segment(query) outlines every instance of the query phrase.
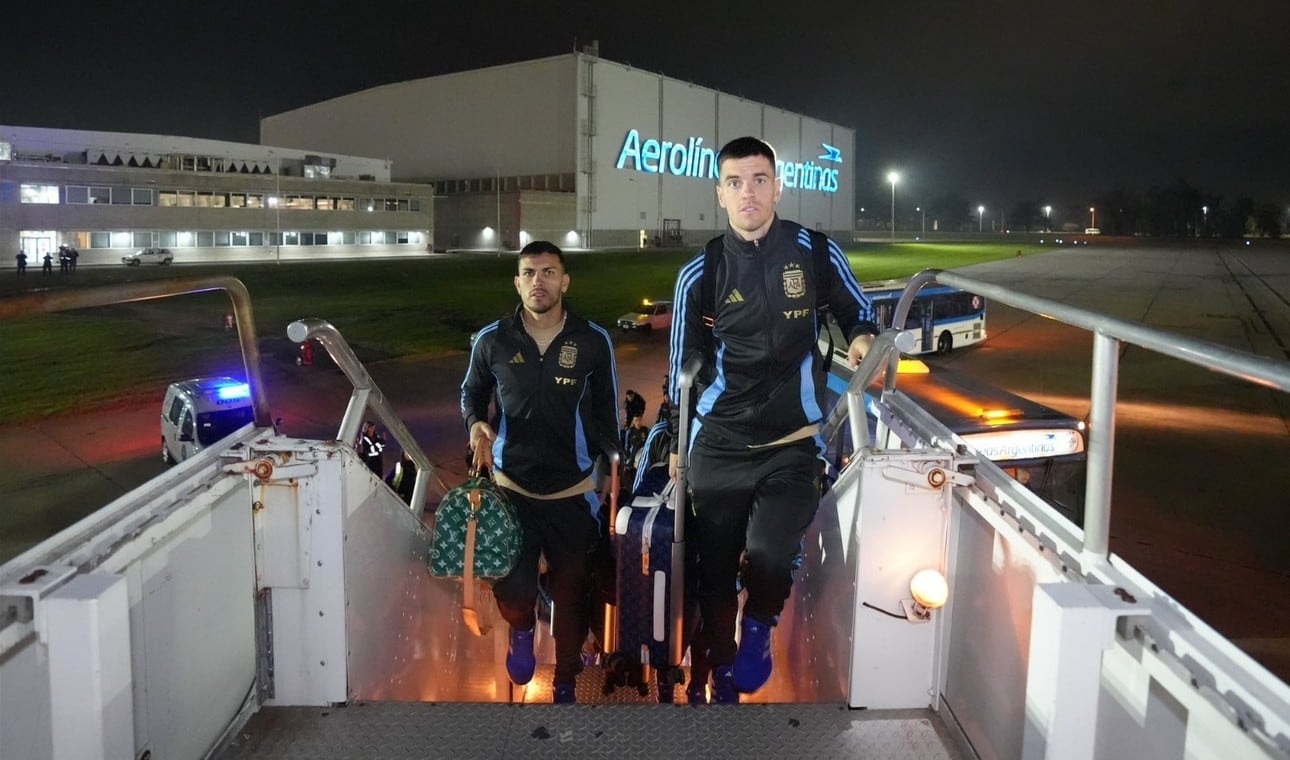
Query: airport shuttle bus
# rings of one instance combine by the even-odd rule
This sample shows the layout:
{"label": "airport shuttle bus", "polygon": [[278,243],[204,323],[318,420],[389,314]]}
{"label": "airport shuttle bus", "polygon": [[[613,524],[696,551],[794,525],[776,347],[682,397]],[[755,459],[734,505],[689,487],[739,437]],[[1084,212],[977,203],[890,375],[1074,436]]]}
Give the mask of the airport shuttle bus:
{"label": "airport shuttle bus", "polygon": [[[911,354],[948,353],[955,348],[974,344],[986,339],[986,302],[983,296],[943,285],[928,285],[917,293],[903,328],[910,331],[917,340]],[[907,282],[903,280],[886,280],[862,285],[866,295],[873,303],[877,323],[883,328],[892,327],[892,317]]]}

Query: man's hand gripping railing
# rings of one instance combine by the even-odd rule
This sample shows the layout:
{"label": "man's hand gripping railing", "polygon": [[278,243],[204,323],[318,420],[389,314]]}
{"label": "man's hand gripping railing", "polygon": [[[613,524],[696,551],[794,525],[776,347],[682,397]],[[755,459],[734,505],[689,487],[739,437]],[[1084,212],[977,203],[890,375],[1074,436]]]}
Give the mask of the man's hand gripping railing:
{"label": "man's hand gripping railing", "polygon": [[854,451],[871,446],[863,392],[882,372],[886,371],[885,389],[889,390],[895,386],[896,370],[901,352],[907,352],[913,349],[915,342],[913,334],[904,330],[888,329],[876,337],[870,349],[855,370],[845,391],[828,415],[823,426],[822,435],[826,445],[831,444],[838,434],[844,421],[849,422]]}

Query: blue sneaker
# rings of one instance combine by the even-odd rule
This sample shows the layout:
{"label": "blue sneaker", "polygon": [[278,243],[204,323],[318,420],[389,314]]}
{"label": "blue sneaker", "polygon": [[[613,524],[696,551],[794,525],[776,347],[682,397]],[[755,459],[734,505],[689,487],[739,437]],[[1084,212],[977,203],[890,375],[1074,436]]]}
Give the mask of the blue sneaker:
{"label": "blue sneaker", "polygon": [[534,630],[526,631],[511,629],[510,644],[506,660],[506,666],[509,678],[515,685],[523,685],[528,683],[534,675],[536,664],[534,652]]}
{"label": "blue sneaker", "polygon": [[751,693],[760,689],[768,680],[772,670],[771,634],[773,627],[745,615],[741,624],[741,638],[733,669],[733,680],[735,688],[741,693]]}
{"label": "blue sneaker", "polygon": [[553,699],[553,704],[574,704],[577,702],[575,688],[574,684],[564,683],[556,684],[554,688]]}
{"label": "blue sneaker", "polygon": [[731,666],[717,666],[712,672],[712,680],[713,684],[712,699],[712,704],[739,704],[739,695],[734,684]]}

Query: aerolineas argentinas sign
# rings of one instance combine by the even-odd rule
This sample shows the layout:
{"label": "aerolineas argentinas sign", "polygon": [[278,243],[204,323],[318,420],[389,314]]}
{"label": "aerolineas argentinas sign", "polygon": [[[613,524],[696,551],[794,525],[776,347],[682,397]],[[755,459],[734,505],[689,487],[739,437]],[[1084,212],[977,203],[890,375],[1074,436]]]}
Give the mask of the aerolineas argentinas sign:
{"label": "aerolineas argentinas sign", "polygon": [[[717,180],[716,149],[703,146],[703,137],[690,137],[683,142],[674,142],[651,139],[642,140],[638,130],[632,129],[627,133],[616,164],[616,169],[654,173],[665,173],[677,176]],[[777,175],[783,179],[784,187],[835,193],[838,189],[839,170],[810,161],[801,163],[776,160]],[[843,162],[839,148],[821,143],[823,153],[816,160],[838,164]]]}

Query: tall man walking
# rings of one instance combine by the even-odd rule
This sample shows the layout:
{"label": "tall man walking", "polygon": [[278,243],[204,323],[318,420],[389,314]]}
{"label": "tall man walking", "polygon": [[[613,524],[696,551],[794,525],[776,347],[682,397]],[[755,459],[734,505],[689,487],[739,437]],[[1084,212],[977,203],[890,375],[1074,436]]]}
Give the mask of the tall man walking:
{"label": "tall man walking", "polygon": [[[476,467],[488,467],[516,508],[525,536],[515,569],[493,586],[499,610],[512,629],[506,667],[514,684],[530,682],[536,666],[533,643],[540,554],[545,554],[554,613],[553,632],[556,648],[554,702],[575,702],[575,678],[582,669],[581,648],[590,628],[590,565],[599,535],[597,516],[600,507],[592,479],[594,459],[603,445],[612,446],[618,435],[616,366],[610,336],[603,328],[574,314],[562,299],[570,284],[562,250],[547,241],[534,241],[520,251],[514,285],[522,301],[513,314],[483,328],[477,335],[462,388],[461,404]],[[489,406],[496,393],[497,405],[491,417]]]}
{"label": "tall man walking", "polygon": [[[817,348],[817,312],[827,305],[850,341],[848,355],[854,367],[877,333],[872,310],[837,243],[775,215],[782,189],[773,149],[759,138],[745,137],[728,142],[718,154],[717,200],[729,216],[728,230],[680,270],[675,289],[676,318],[672,326],[669,397],[675,418],[679,413],[678,381],[682,367],[695,355],[703,361],[695,386],[695,420],[690,429],[689,479],[696,523],[702,632],[695,640],[707,643],[715,702],[738,703],[738,692],[752,693],[763,686],[772,671],[771,635],[791,588],[793,567],[803,536],[818,507],[822,469],[823,361]],[[737,578],[740,574],[748,594],[736,649]],[[703,700],[704,684],[690,684],[689,699]]]}

